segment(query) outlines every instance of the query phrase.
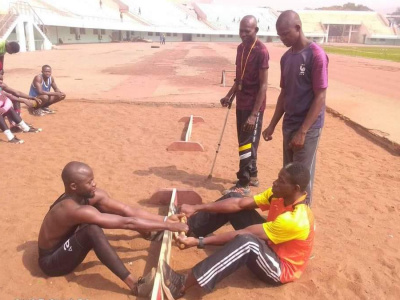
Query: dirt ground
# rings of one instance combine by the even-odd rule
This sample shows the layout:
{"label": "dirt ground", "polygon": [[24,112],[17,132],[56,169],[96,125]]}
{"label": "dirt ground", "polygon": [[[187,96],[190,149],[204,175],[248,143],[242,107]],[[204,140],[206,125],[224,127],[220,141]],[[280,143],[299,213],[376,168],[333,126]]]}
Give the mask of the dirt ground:
{"label": "dirt ground", "polygon": [[[47,278],[37,266],[37,238],[41,222],[50,205],[63,191],[60,173],[65,164],[72,160],[84,161],[93,168],[98,186],[108,191],[113,198],[165,214],[164,208],[149,206],[146,201],[160,187],[189,187],[198,192],[206,203],[221,197],[219,192],[233,183],[238,164],[234,111],[230,116],[212,181],[207,180],[226,111],[218,106],[218,100],[228,91],[219,84],[222,69],[232,70],[236,44],[177,43],[158,49],[151,49],[149,44],[70,45],[54,51],[27,53],[6,57],[6,84],[26,92],[33,77],[43,64],[51,64],[58,86],[67,94],[68,100],[55,106],[58,114],[32,118],[24,109],[23,116],[26,121],[42,128],[43,132],[36,134],[18,134],[26,143],[22,145],[8,145],[1,133],[0,146],[2,157],[0,188],[0,229],[2,233],[0,247],[0,299],[135,299],[118,279],[90,253],[81,266],[67,276]],[[188,291],[184,299],[294,299],[400,299],[400,204],[397,196],[400,191],[400,159],[360,135],[338,118],[327,115],[318,153],[313,208],[317,226],[314,255],[302,277],[296,282],[277,287],[266,286],[244,268],[220,283],[212,294],[206,294],[196,288]],[[106,230],[107,235],[128,268],[136,276],[141,276],[156,264],[160,244],[142,240],[136,233],[119,230]],[[340,75],[342,69],[349,73],[353,62],[336,56],[331,58],[330,71],[333,86],[329,89],[328,100],[341,98],[349,85],[357,85],[357,89],[373,100],[375,91],[368,78],[361,80],[365,72],[375,73],[375,65],[385,66],[386,62],[369,61],[360,72],[355,70],[350,81]],[[261,187],[252,189],[254,195],[271,185],[282,164],[282,133],[278,124],[273,141],[260,143],[259,164]],[[191,114],[203,116],[205,124],[194,124],[191,140],[201,142],[205,149],[203,153],[167,152],[166,147],[172,142],[180,139],[184,125],[178,119]],[[185,271],[214,251],[214,246],[205,250],[191,249],[182,251],[175,247],[172,253],[172,265],[176,270]],[[285,48],[271,46],[269,104],[273,104],[278,93],[279,73],[279,59]],[[381,80],[376,89],[387,98],[393,98],[392,83],[382,77],[390,78],[392,73],[381,71],[375,78]],[[270,106],[265,113],[264,128],[274,111]]]}

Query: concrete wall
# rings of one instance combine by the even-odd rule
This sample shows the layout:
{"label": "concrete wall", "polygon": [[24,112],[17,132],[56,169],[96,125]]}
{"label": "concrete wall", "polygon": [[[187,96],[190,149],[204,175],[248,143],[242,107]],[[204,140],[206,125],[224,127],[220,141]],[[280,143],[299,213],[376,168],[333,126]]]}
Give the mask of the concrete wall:
{"label": "concrete wall", "polygon": [[[159,44],[161,32],[135,31],[117,30],[103,29],[103,33],[101,33],[101,29],[98,29],[96,34],[95,29],[91,28],[87,28],[83,29],[73,27],[47,26],[47,35],[50,40],[53,44],[60,44],[60,38],[64,44],[79,43],[98,43],[111,42],[113,34],[118,40],[121,35],[121,40],[128,40],[134,37],[139,37],[151,40]],[[178,33],[164,33],[166,37],[166,42],[182,42],[182,34]],[[101,39],[98,37],[101,36]]]}
{"label": "concrete wall", "polygon": [[365,44],[374,45],[400,45],[400,39],[381,39],[371,38],[367,38]]}
{"label": "concrete wall", "polygon": [[164,33],[166,42],[178,42],[182,41],[183,37],[184,36],[180,33],[160,32],[137,32],[140,33],[140,36],[146,39],[150,39],[154,41],[153,42],[159,43],[160,41],[160,36]]}
{"label": "concrete wall", "polygon": [[307,36],[307,38],[315,42],[320,44],[324,43],[324,38],[322,37],[317,37]]}
{"label": "concrete wall", "polygon": [[[151,40],[155,43],[159,43],[162,32],[134,31],[103,29],[106,33],[100,34],[100,28],[95,35],[93,28],[85,28],[84,31],[79,28],[73,27],[51,26],[47,26],[47,31],[46,33],[50,40],[54,44],[59,44],[59,38],[66,44],[77,43],[106,43],[112,41],[111,35],[119,39],[121,31],[121,40],[126,40],[134,37],[138,37]],[[241,39],[238,35],[200,34],[191,34],[193,42],[224,42],[241,43]],[[183,34],[179,33],[172,33],[164,32],[166,38],[166,42],[183,42]],[[263,42],[280,42],[279,37],[261,35],[257,37]],[[315,38],[309,37],[314,40],[315,40],[319,43],[323,43],[323,38]],[[76,36],[81,37],[77,40]],[[99,35],[101,36],[101,40],[99,39]]]}
{"label": "concrete wall", "polygon": [[[79,28],[71,27],[51,26],[47,26],[47,31],[46,33],[48,37],[53,44],[60,44],[60,38],[63,43],[67,44],[74,43],[92,43],[111,42],[111,37],[113,30],[103,30],[102,34],[100,29],[98,29],[96,35],[93,28],[85,28],[84,31]],[[100,35],[101,39],[98,39]]]}
{"label": "concrete wall", "polygon": [[237,35],[211,35],[211,42],[232,42],[241,43],[241,40],[239,36]]}

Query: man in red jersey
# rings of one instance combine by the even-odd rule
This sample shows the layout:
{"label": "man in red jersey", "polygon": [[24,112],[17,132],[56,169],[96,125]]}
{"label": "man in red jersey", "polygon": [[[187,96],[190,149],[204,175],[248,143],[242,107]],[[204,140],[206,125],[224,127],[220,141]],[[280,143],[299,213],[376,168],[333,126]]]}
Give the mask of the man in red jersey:
{"label": "man in red jersey", "polygon": [[[224,245],[221,249],[196,265],[185,275],[176,273],[165,263],[163,270],[167,294],[175,299],[182,297],[187,289],[194,285],[198,285],[208,292],[212,291],[217,283],[234,272],[242,266],[246,265],[259,279],[266,283],[277,285],[298,279],[304,270],[311,254],[314,238],[314,217],[305,200],[307,194],[305,191],[310,179],[310,173],[306,166],[299,163],[293,163],[284,167],[280,172],[272,187],[253,197],[243,197],[238,193],[232,193],[223,197],[215,202],[196,205],[182,205],[181,212],[188,216],[189,233],[196,237],[178,237],[178,242],[190,247],[204,248],[208,245]],[[235,230],[215,235],[209,235],[229,221]],[[266,220],[257,212],[256,208],[269,211]]]}

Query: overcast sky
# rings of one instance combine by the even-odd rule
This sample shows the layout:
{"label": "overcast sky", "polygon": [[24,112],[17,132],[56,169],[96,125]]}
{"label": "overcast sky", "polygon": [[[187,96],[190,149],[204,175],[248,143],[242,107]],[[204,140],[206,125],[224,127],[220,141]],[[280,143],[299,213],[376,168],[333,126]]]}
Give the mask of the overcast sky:
{"label": "overcast sky", "polygon": [[342,5],[349,2],[357,4],[361,4],[367,6],[372,9],[382,13],[390,13],[396,10],[397,7],[400,7],[400,0],[213,0],[213,3],[218,4],[233,4],[265,6],[269,6],[276,10],[297,9],[304,9],[305,7],[312,8],[316,8],[329,6],[336,5]]}

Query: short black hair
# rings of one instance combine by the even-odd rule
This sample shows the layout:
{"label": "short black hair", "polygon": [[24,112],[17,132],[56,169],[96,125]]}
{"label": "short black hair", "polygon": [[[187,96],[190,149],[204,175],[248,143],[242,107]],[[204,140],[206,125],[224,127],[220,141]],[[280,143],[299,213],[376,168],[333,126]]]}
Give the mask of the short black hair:
{"label": "short black hair", "polygon": [[20,45],[16,42],[8,42],[8,44],[10,47],[12,53],[18,53],[20,50]]}
{"label": "short black hair", "polygon": [[310,181],[310,172],[308,168],[302,164],[297,162],[294,162],[289,164],[284,167],[285,171],[289,174],[291,183],[300,186],[301,191],[305,191]]}
{"label": "short black hair", "polygon": [[43,65],[42,68],[42,70],[46,68],[50,68],[51,70],[51,66],[50,66],[46,64],[47,65]]}

